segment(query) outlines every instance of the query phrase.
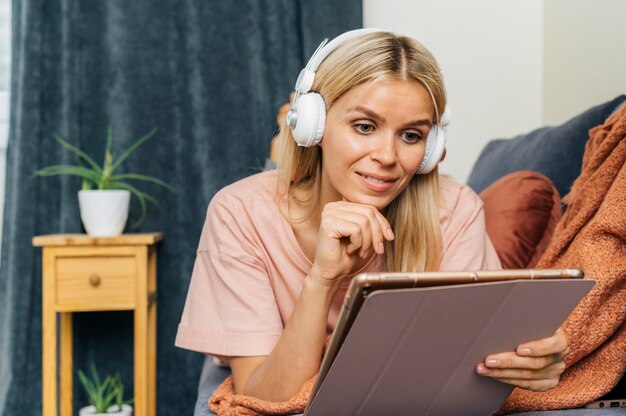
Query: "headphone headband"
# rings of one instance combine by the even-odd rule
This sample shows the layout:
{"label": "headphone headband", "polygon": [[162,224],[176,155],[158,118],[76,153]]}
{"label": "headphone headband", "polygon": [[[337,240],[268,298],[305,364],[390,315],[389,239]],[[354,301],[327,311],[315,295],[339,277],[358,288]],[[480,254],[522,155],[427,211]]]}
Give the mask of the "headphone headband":
{"label": "headphone headband", "polygon": [[362,29],[358,29],[346,32],[336,37],[332,41],[328,42],[328,38],[324,39],[317,48],[309,60],[305,68],[302,69],[297,79],[295,87],[296,92],[300,92],[301,94],[305,94],[309,92],[314,80],[315,74],[319,66],[329,54],[339,47],[339,46],[348,41],[366,34],[380,32],[387,32],[379,29],[366,28]]}

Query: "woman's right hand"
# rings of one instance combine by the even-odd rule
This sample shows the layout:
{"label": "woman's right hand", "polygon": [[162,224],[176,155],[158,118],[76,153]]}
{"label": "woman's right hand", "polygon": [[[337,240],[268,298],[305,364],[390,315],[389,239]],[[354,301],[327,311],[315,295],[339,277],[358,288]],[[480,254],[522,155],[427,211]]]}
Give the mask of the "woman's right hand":
{"label": "woman's right hand", "polygon": [[384,254],[384,240],[394,240],[394,235],[386,218],[373,206],[360,204],[344,201],[339,201],[326,204],[321,215],[318,238],[314,262],[311,272],[311,276],[328,285],[336,285],[350,272],[358,260],[366,258],[374,252],[378,254]]}

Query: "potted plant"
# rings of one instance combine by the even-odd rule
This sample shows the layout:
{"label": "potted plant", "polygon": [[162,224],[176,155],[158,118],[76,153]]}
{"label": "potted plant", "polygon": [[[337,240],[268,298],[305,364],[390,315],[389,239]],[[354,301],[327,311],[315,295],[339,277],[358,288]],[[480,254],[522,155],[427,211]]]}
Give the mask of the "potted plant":
{"label": "potted plant", "polygon": [[54,138],[64,147],[77,155],[88,166],[58,165],[49,166],[35,171],[35,176],[74,175],[82,178],[82,186],[78,194],[80,213],[83,224],[88,234],[101,237],[118,235],[122,233],[126,225],[131,194],[137,198],[141,207],[141,216],[131,227],[136,228],[143,223],[147,214],[147,200],[160,208],[158,201],[150,195],[127,183],[128,180],[144,181],[154,183],[175,193],[175,189],[171,185],[155,177],[134,173],[118,173],[118,168],[133,152],[152,137],[157,130],[156,127],[136,141],[125,151],[115,159],[112,147],[112,128],[109,124],[103,165],[99,166],[91,157],[59,135],[54,133]]}
{"label": "potted plant", "polygon": [[123,400],[124,388],[119,374],[112,376],[108,376],[101,381],[94,364],[91,364],[91,379],[86,376],[81,370],[78,370],[78,375],[84,388],[87,393],[90,405],[82,408],[78,411],[80,416],[132,416],[133,409],[130,405],[134,399],[127,400]]}

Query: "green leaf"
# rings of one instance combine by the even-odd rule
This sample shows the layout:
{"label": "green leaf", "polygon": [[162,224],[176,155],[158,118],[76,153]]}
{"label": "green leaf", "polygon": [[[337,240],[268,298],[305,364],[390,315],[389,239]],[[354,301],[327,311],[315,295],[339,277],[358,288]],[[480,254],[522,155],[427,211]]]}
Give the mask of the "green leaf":
{"label": "green leaf", "polygon": [[98,189],[110,189],[109,184],[111,182],[111,178],[113,170],[112,165],[112,154],[108,152],[105,155],[104,167],[100,181],[98,184]]}
{"label": "green leaf", "polygon": [[76,154],[84,160],[96,171],[100,173],[102,170],[96,163],[93,159],[81,150],[67,141],[59,135],[55,133],[53,136],[59,143],[69,150]]}
{"label": "green leaf", "polygon": [[111,182],[111,189],[123,189],[128,190],[136,196],[139,194],[144,199],[149,201],[155,205],[160,211],[162,208],[158,200],[152,196],[144,192],[140,191],[136,188],[126,183],[122,182]]}
{"label": "green leaf", "polygon": [[98,182],[99,178],[99,173],[87,168],[79,166],[59,165],[55,165],[44,168],[35,171],[33,174],[37,176],[71,175],[79,176],[93,182]]}
{"label": "green leaf", "polygon": [[115,171],[120,164],[126,159],[139,147],[148,140],[155,134],[158,129],[154,128],[145,135],[139,139],[126,150],[114,163],[111,172]]}
{"label": "green leaf", "polygon": [[96,409],[96,413],[105,413],[109,407],[115,404],[121,405],[130,403],[134,400],[123,401],[123,396],[124,388],[121,380],[121,376],[118,372],[115,376],[108,375],[101,383],[95,365],[91,364],[91,370],[92,380],[89,380],[85,374],[80,370],[78,370],[79,377],[89,397],[89,401]]}
{"label": "green leaf", "polygon": [[101,383],[95,366],[92,362],[91,367],[90,365],[94,389],[93,393],[90,396],[90,400],[96,409],[96,412],[102,412],[106,410],[106,409],[103,410],[104,405],[103,400],[103,384],[106,383],[106,378],[104,383]]}
{"label": "green leaf", "polygon": [[95,388],[93,384],[79,368],[78,373],[78,375],[81,382],[87,393],[90,398],[95,395]]}
{"label": "green leaf", "polygon": [[111,176],[113,171],[112,162],[113,164],[112,145],[113,136],[112,133],[112,126],[113,125],[109,124],[108,128],[106,149],[103,163],[103,167],[102,174],[100,180],[97,185],[99,190],[109,189],[108,185],[111,180]]}
{"label": "green leaf", "polygon": [[115,379],[111,376],[107,376],[104,381],[100,387],[98,396],[99,400],[100,408],[101,408],[100,412],[104,413],[111,403],[112,399],[109,397],[110,395],[109,391],[115,388]]}
{"label": "green leaf", "polygon": [[93,183],[85,178],[83,178],[81,185],[81,190],[91,190],[93,187]]}
{"label": "green leaf", "polygon": [[140,180],[154,183],[163,187],[169,190],[174,193],[176,193],[176,189],[169,184],[157,178],[151,176],[131,173],[124,173],[126,174],[113,175],[110,180],[116,181],[130,179],[136,180]]}
{"label": "green leaf", "polygon": [[100,381],[99,376],[96,369],[95,364],[92,363],[90,367],[92,375],[94,385],[98,391],[100,389],[101,385]]}
{"label": "green leaf", "polygon": [[138,228],[144,221],[147,215],[147,206],[145,200],[147,199],[153,202],[158,204],[158,201],[154,198],[140,191],[136,188],[130,185],[120,182],[113,182],[111,185],[120,189],[124,189],[129,191],[137,198],[139,202],[141,207],[142,213],[140,217],[136,222],[131,225],[131,228]]}
{"label": "green leaf", "polygon": [[120,411],[123,403],[123,395],[124,389],[122,384],[121,383],[118,385],[117,392],[115,399],[115,403],[119,406]]}
{"label": "green leaf", "polygon": [[107,142],[105,152],[105,159],[104,163],[106,164],[106,155],[111,154],[112,152],[112,139],[113,141],[112,127],[111,123],[109,123],[107,131]]}
{"label": "green leaf", "polygon": [[107,407],[114,403],[118,403],[117,397],[119,394],[119,389],[118,387],[114,387],[109,390],[111,391],[107,393],[109,394],[104,398],[104,402],[108,405]]}

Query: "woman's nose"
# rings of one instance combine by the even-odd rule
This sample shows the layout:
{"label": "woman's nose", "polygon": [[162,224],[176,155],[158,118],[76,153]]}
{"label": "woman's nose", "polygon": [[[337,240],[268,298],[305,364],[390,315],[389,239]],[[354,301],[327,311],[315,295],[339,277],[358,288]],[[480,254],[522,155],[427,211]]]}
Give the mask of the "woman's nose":
{"label": "woman's nose", "polygon": [[378,161],[384,165],[390,165],[395,163],[397,159],[396,147],[396,143],[394,138],[392,134],[387,134],[378,138],[374,142],[374,146],[370,153],[370,157],[374,160]]}

